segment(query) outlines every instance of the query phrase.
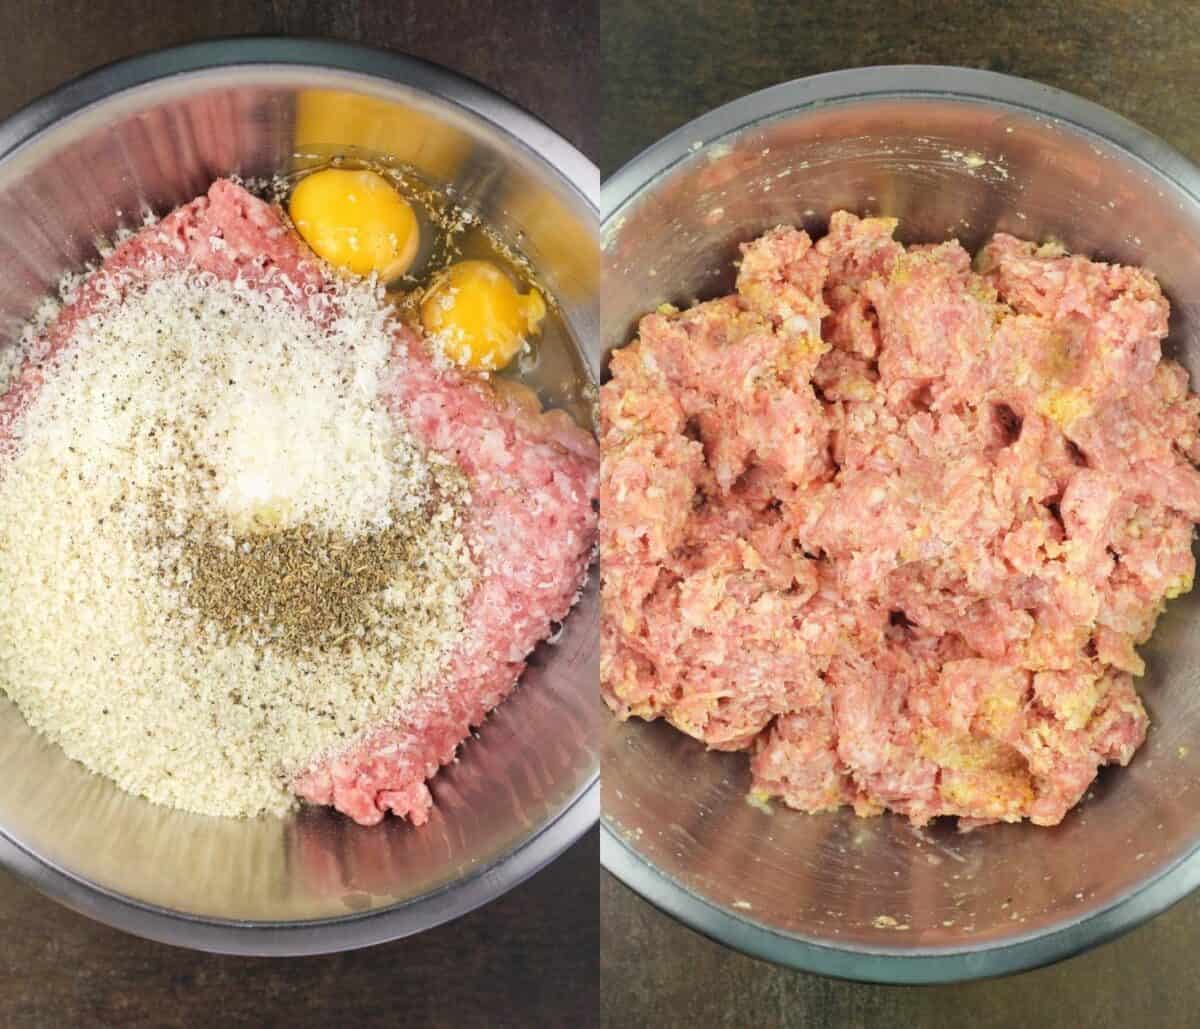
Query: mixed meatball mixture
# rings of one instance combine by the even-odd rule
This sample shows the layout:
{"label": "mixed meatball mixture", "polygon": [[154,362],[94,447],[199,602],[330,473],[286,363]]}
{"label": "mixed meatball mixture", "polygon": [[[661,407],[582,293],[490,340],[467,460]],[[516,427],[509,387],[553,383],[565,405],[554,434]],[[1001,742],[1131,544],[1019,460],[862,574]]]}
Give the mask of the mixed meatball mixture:
{"label": "mixed meatball mixture", "polygon": [[713,748],[750,752],[754,794],[812,813],[850,804],[862,816],[891,809],[920,824],[940,815],[957,815],[963,828],[999,820],[1054,825],[1080,800],[1102,764],[1127,764],[1145,737],[1148,719],[1133,682],[1145,669],[1135,648],[1149,638],[1166,600],[1192,589],[1192,524],[1200,519],[1200,405],[1181,366],[1160,356],[1170,308],[1152,274],[996,234],[973,260],[958,242],[906,247],[893,239],[896,220],[838,213],[818,243],[796,228],[778,227],[743,248],[735,294],[678,311],[667,307],[642,319],[637,340],[614,354],[602,401],[603,695],[618,717],[663,718]]}

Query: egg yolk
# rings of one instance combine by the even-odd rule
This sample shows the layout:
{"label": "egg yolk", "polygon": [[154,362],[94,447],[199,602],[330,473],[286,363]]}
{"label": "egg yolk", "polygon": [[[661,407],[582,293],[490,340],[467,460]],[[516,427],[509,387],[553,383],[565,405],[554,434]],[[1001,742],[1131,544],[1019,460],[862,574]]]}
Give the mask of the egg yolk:
{"label": "egg yolk", "polygon": [[533,289],[527,294],[520,294],[502,270],[488,261],[468,260],[452,265],[439,274],[430,285],[421,302],[421,319],[426,332],[436,341],[449,359],[460,366],[487,371],[503,368],[513,359],[528,337],[537,333],[545,316],[546,306],[539,292]]}
{"label": "egg yolk", "polygon": [[413,208],[383,176],[368,170],[325,169],[304,177],[292,192],[289,204],[290,216],[300,235],[316,254],[336,267],[361,275],[375,273],[386,283],[407,271],[416,255],[421,232]]}

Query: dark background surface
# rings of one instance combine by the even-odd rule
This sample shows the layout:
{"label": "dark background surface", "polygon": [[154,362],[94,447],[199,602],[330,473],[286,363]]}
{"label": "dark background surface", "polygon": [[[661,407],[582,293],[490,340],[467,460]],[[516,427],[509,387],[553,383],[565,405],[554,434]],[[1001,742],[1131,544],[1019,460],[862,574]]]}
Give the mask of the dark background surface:
{"label": "dark background surface", "polygon": [[1024,76],[1083,95],[1127,116],[1195,158],[1200,154],[1200,8],[1193,0],[853,0],[789,3],[766,0],[700,0],[689,5],[663,0],[601,0],[601,173],[605,176],[672,129],[717,105],[785,80],[849,67],[904,63],[957,64]]}
{"label": "dark background surface", "polygon": [[[670,130],[717,105],[781,81],[845,67],[901,63],[959,64],[1023,75],[1081,94],[1137,121],[1194,159],[1200,158],[1200,5],[1182,0],[1097,0],[1093,2],[986,2],[982,0],[887,0],[792,4],[743,0],[681,4],[667,0],[602,0],[602,174],[608,174]],[[1186,900],[1147,926],[1106,947],[1050,968],[1003,980],[955,986],[903,988],[853,984],[782,970],[721,948],[656,911],[606,874],[601,885],[602,935],[602,1000],[605,1024],[613,1026],[708,1026],[898,1027],[920,1029],[1028,1027],[1200,1027],[1200,978],[1195,971],[1195,948],[1200,936],[1200,895]]]}
{"label": "dark background surface", "polygon": [[[237,958],[193,953],[129,937],[62,908],[0,871],[0,1026],[476,1026],[594,1026],[598,991],[598,850],[594,831],[549,868],[482,910],[413,939],[342,955],[283,960]],[[0,116],[79,73],[115,59],[162,46],[220,35],[265,33],[325,36],[368,43],[429,59],[476,78],[539,115],[595,160],[597,132],[596,42],[594,4],[529,0],[450,0],[399,2],[228,0],[0,0]]]}

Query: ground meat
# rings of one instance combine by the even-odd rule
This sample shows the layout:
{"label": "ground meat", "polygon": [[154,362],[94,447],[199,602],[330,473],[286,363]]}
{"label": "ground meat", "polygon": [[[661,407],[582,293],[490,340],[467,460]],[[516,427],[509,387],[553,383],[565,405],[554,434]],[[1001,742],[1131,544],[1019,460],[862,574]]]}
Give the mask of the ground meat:
{"label": "ground meat", "polygon": [[164,276],[191,267],[225,281],[240,280],[261,289],[286,290],[290,297],[318,318],[329,309],[329,298],[321,292],[323,277],[318,263],[286,227],[274,209],[229,180],[217,180],[208,193],[176,209],[148,229],[132,235],[107,256],[97,274],[85,276],[57,316],[37,338],[12,383],[0,397],[0,441],[9,438],[14,423],[42,381],[43,363],[72,339],[79,323],[103,304],[117,302],[126,291],[151,278]]}
{"label": "ground meat", "polygon": [[1144,670],[1135,648],[1149,637],[1165,600],[1192,588],[1192,523],[1200,518],[1200,399],[1188,391],[1186,371],[1160,355],[1169,308],[1154,278],[1144,270],[1107,265],[997,234],[973,261],[957,242],[905,248],[893,239],[896,221],[838,213],[815,246],[804,231],[781,227],[744,246],[735,295],[642,319],[636,341],[612,355],[612,380],[602,389],[602,694],[618,717],[662,718],[713,747],[751,751],[754,792],[809,812],[850,805],[862,815],[893,809],[918,823],[953,814],[969,825],[998,820],[1056,824],[1076,804],[1103,763],[1127,763],[1144,738],[1148,721],[1132,680]]}
{"label": "ground meat", "polygon": [[473,554],[483,567],[480,584],[468,600],[466,619],[467,644],[453,655],[444,682],[421,698],[419,710],[399,723],[385,726],[353,749],[313,770],[298,782],[297,792],[310,802],[333,805],[362,824],[376,823],[389,811],[422,825],[433,802],[425,781],[451,759],[472,728],[514,688],[531,650],[565,617],[576,600],[595,546],[598,451],[594,439],[564,416],[543,415],[518,401],[499,397],[480,379],[435,367],[425,343],[404,330],[396,338],[399,368],[390,402],[409,428],[424,444],[456,461],[472,483],[467,532]]}
{"label": "ground meat", "polygon": [[[515,686],[529,654],[565,618],[578,596],[595,547],[599,452],[595,440],[562,412],[544,413],[520,391],[494,389],[482,379],[436,365],[424,339],[396,322],[394,380],[385,401],[420,444],[453,460],[470,482],[470,503],[463,532],[482,574],[467,602],[465,634],[468,643],[452,654],[446,674],[399,717],[330,758],[324,757],[295,783],[296,792],[309,802],[332,805],[363,825],[378,822],[389,811],[420,824],[427,820],[432,800],[426,781],[455,756],[458,745]],[[203,195],[123,242],[107,257],[99,271],[83,280],[39,339],[0,401],[0,452],[10,445],[13,425],[40,385],[46,359],[69,342],[81,319],[145,280],[187,268],[277,294],[321,324],[338,314],[327,272],[271,206],[224,179]]]}

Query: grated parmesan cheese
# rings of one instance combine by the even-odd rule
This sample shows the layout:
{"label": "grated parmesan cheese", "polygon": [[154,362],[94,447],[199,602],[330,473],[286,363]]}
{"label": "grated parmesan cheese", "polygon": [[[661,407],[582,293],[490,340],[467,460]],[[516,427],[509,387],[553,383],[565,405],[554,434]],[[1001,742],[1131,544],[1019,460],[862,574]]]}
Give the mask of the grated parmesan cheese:
{"label": "grated parmesan cheese", "polygon": [[[150,800],[205,814],[245,816],[286,810],[295,802],[290,784],[304,770],[417,703],[463,638],[463,606],[479,575],[462,533],[462,507],[469,499],[466,481],[452,464],[420,448],[383,404],[394,336],[387,308],[372,284],[341,282],[323,325],[277,291],[263,292],[196,273],[174,273],[101,304],[45,369],[45,382],[14,426],[11,452],[0,475],[0,683],[31,723],[83,764]],[[290,648],[256,624],[242,633],[196,607],[186,552],[195,525],[206,526],[204,545],[246,554],[272,535],[348,542],[389,532],[423,514],[416,556],[362,603],[371,623],[341,634],[335,647]]]}

